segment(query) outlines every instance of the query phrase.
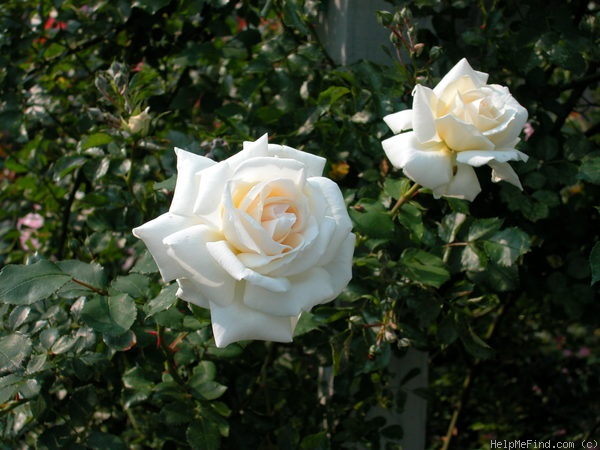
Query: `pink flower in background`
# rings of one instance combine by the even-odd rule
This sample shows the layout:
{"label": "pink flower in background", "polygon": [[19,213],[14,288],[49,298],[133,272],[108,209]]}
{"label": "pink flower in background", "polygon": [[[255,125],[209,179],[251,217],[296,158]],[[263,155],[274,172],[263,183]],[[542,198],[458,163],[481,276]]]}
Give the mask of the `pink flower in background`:
{"label": "pink flower in background", "polygon": [[38,249],[40,246],[39,240],[36,238],[37,232],[44,224],[44,218],[39,214],[35,212],[32,212],[17,220],[17,230],[21,231],[19,239],[21,246],[24,250]]}

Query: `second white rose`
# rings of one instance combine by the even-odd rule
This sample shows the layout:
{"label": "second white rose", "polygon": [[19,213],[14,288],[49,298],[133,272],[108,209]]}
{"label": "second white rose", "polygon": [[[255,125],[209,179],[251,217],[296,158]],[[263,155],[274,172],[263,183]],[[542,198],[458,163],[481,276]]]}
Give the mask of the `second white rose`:
{"label": "second white rose", "polygon": [[493,182],[504,180],[522,189],[518,176],[507,161],[527,161],[528,156],[515,148],[528,117],[527,111],[511,95],[506,87],[487,83],[488,74],[473,70],[466,59],[462,59],[443,78],[433,90],[418,84],[413,91],[413,108],[385,116],[384,120],[396,135],[383,141],[383,148],[393,166],[403,169],[407,176],[417,183],[432,190],[436,197],[443,196],[462,198],[473,201],[481,189],[473,168],[487,164],[491,167]]}

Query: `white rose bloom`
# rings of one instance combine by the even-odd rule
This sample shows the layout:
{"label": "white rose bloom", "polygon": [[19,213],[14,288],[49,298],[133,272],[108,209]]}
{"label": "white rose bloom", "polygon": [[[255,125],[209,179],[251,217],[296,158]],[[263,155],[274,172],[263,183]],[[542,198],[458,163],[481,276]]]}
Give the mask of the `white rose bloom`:
{"label": "white rose bloom", "polygon": [[385,153],[394,167],[401,168],[408,177],[417,183],[432,190],[436,197],[445,196],[473,200],[481,189],[473,168],[487,164],[492,168],[492,181],[504,180],[522,189],[518,176],[507,161],[527,161],[527,155],[515,149],[528,116],[527,111],[511,95],[506,87],[487,83],[488,74],[473,70],[466,59],[462,59],[443,78],[433,90],[418,84],[413,91],[413,109],[401,111],[384,117],[386,123],[396,135],[382,142]]}
{"label": "white rose bloom", "polygon": [[351,232],[352,225],[339,187],[332,181],[321,176],[325,162],[323,158],[285,146],[269,144],[266,134],[255,142],[245,142],[241,152],[220,163],[176,148],[178,177],[170,211],[133,230],[134,235],[142,239],[153,256],[165,281],[176,279],[179,286],[177,296],[184,300],[210,309],[216,345],[222,347],[239,340],[257,339],[284,342],[290,342],[300,313],[337,297],[350,280],[355,237]]}

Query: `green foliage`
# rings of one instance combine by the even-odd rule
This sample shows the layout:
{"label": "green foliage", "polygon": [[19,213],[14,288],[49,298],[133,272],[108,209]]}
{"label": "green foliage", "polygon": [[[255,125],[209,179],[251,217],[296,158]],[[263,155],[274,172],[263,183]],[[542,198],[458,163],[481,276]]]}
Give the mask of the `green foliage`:
{"label": "green foliage", "polygon": [[[443,436],[451,436],[453,448],[487,448],[490,438],[584,440],[598,424],[600,409],[589,401],[597,397],[600,259],[598,60],[599,12],[594,2],[497,2],[489,9],[486,2],[390,2],[390,11],[377,13],[399,50],[384,67],[364,60],[348,67],[337,67],[325,52],[313,27],[322,8],[318,1],[151,0],[104,2],[10,0],[0,4],[0,344],[0,441],[9,448],[239,448],[381,448],[397,444],[403,431],[395,424],[386,424],[377,411],[402,412],[404,391],[393,386],[389,363],[412,347],[430,352],[428,447],[438,448]],[[174,145],[219,161],[238,151],[242,141],[255,139],[267,131],[274,140],[328,158],[326,173],[343,189],[357,237],[353,281],[335,302],[302,314],[293,344],[241,342],[220,350],[213,345],[208,311],[176,298],[177,285],[161,282],[154,261],[130,229],[166,211],[176,182]],[[523,192],[506,183],[492,184],[484,168],[478,169],[483,190],[475,202],[434,198],[389,167],[379,141],[390,134],[381,117],[409,106],[415,82],[431,86],[462,56],[496,83],[508,85],[518,101],[528,109],[533,133],[520,144],[530,161],[514,165],[524,186]],[[447,429],[457,404],[463,405],[455,429]]]}

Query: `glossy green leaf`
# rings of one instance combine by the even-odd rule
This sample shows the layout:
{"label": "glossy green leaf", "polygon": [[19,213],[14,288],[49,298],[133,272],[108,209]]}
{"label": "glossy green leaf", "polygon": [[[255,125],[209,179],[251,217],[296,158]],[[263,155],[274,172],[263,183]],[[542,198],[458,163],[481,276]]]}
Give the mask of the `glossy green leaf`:
{"label": "glossy green leaf", "polygon": [[71,276],[63,271],[55,264],[46,260],[40,260],[32,265],[7,265],[0,273],[0,301],[6,303],[20,305],[28,305],[47,298],[53,294],[70,280]]}
{"label": "glossy green leaf", "polygon": [[600,185],[600,156],[589,156],[583,158],[579,171],[578,177],[582,180],[595,184]]}
{"label": "glossy green leaf", "polygon": [[173,306],[177,301],[176,293],[178,289],[177,283],[173,283],[169,285],[164,287],[159,294],[159,295],[152,299],[146,304],[144,306],[144,311],[148,316],[152,316],[158,313],[166,310]]}
{"label": "glossy green leaf", "polygon": [[435,287],[439,287],[449,279],[450,275],[440,258],[422,250],[414,248],[410,248],[403,251],[400,262],[405,271],[407,277],[416,282]]}
{"label": "glossy green leaf", "polygon": [[15,371],[21,368],[26,358],[30,355],[32,347],[31,339],[27,336],[19,333],[14,333],[0,338],[0,373],[11,372]]}
{"label": "glossy green leaf", "polygon": [[529,251],[530,245],[530,238],[525,232],[517,228],[507,228],[497,233],[488,240],[483,243],[485,251],[489,258],[496,263],[503,266],[509,266],[515,263],[519,257]]}
{"label": "glossy green leaf", "polygon": [[114,336],[121,335],[129,330],[135,319],[137,310],[134,302],[132,298],[126,294],[107,297],[97,296],[88,301],[85,305],[82,311],[82,319],[91,327],[96,331]]}
{"label": "glossy green leaf", "polygon": [[186,433],[187,441],[192,450],[212,450],[220,448],[221,437],[217,426],[212,422],[203,418],[198,418],[188,426]]}
{"label": "glossy green leaf", "polygon": [[81,143],[81,149],[84,150],[94,147],[102,146],[113,142],[113,137],[106,133],[100,133],[100,132],[91,135],[85,138]]}
{"label": "glossy green leaf", "polygon": [[118,292],[127,294],[135,299],[144,298],[149,294],[149,288],[150,278],[144,274],[132,273],[131,274],[117,277],[111,284],[111,290]]}
{"label": "glossy green leaf", "polygon": [[356,208],[351,208],[349,212],[352,219],[356,224],[357,230],[373,238],[389,239],[393,236],[395,227],[390,215],[379,202],[364,201],[359,203]]}
{"label": "glossy green leaf", "polygon": [[107,277],[102,266],[94,263],[87,263],[77,260],[66,260],[57,262],[57,266],[64,272],[70,275],[74,279],[84,284],[71,280],[63,286],[58,293],[62,298],[74,298],[91,294],[105,289],[107,284]]}

